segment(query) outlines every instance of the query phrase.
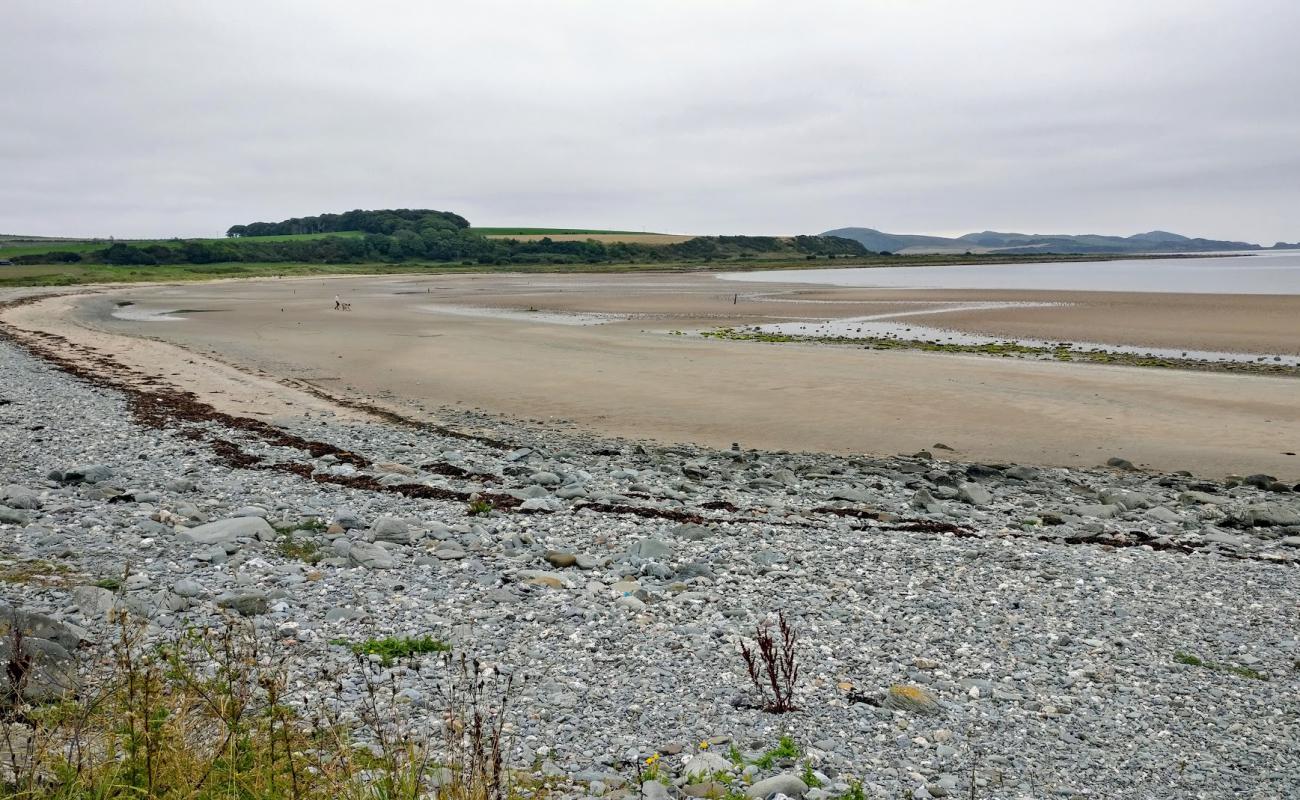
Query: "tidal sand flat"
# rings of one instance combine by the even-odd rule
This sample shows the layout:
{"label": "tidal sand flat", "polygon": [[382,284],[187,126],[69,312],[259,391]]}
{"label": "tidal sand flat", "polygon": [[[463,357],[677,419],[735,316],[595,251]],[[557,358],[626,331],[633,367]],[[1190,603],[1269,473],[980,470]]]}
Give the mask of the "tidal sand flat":
{"label": "tidal sand flat", "polygon": [[[1042,797],[1290,796],[1300,772],[1294,605],[1300,586],[1300,508],[1293,485],[1259,474],[1228,480],[1141,470],[1118,458],[1108,466],[1061,469],[1011,462],[988,464],[945,449],[894,458],[661,443],[448,408],[400,420],[337,404],[172,344],[81,326],[69,299],[6,309],[0,332],[0,528],[5,609],[37,632],[43,660],[27,690],[40,699],[101,678],[96,643],[116,641],[115,613],[149,621],[147,645],[174,641],[185,632],[254,629],[293,689],[282,705],[305,720],[328,708],[433,731],[446,720],[440,652],[383,655],[412,641],[453,648],[509,674],[513,685],[504,758],[544,776],[552,798],[621,792],[652,764],[671,786],[722,776],[753,796],[789,795]],[[113,319],[114,295],[93,300],[88,324],[141,325],[165,333],[205,324],[234,308],[247,340],[195,340],[282,371],[297,357],[281,314],[322,321],[330,351],[303,386],[345,383],[363,362],[405,384],[471,368],[453,354],[480,339],[480,367],[530,403],[605,386],[601,372],[634,359],[622,381],[663,357],[694,382],[740,358],[740,367],[692,393],[667,370],[639,382],[638,417],[674,392],[706,407],[696,424],[739,414],[759,423],[741,388],[773,397],[816,373],[759,372],[772,391],[746,383],[766,352],[794,353],[823,369],[828,348],[775,349],[692,340],[683,352],[644,345],[681,337],[638,333],[595,341],[579,337],[616,329],[432,314],[379,301],[392,284],[235,285],[158,291],[158,307],[207,309],[180,323]],[[795,625],[794,712],[768,714],[738,651],[777,610]],[[833,425],[838,435],[887,436],[893,422],[865,405],[854,424],[813,386],[766,419],[784,436]],[[1187,373],[1199,395],[1219,380],[1257,397],[1283,380]],[[1047,365],[1061,381],[1119,370],[1073,365]],[[351,291],[354,313],[327,311],[333,291]],[[970,382],[1023,380],[1018,372],[974,372]],[[1039,402],[1061,404],[1068,395],[1038,383]],[[871,360],[872,370],[911,369],[909,360]],[[527,385],[549,370],[568,372],[536,392]],[[995,359],[950,359],[973,369],[1006,366]],[[1105,433],[1071,425],[1075,441]],[[408,349],[411,339],[454,346]],[[740,388],[717,400],[728,380]]]}
{"label": "tidal sand flat", "polygon": [[[1210,475],[1263,473],[1300,477],[1300,410],[1296,378],[1041,362],[944,354],[714,341],[683,333],[717,326],[813,320],[838,315],[934,312],[936,318],[1039,314],[1043,324],[1090,325],[1090,340],[1133,341],[1224,350],[1300,352],[1296,297],[1084,293],[840,290],[720,281],[710,276],[669,274],[625,276],[478,275],[269,281],[135,288],[90,299],[61,314],[37,305],[11,312],[22,323],[74,336],[83,330],[126,343],[141,335],[228,363],[276,379],[429,417],[446,407],[474,408],[524,419],[566,421],[586,430],[655,440],[840,453],[912,453],[942,442],[971,460],[1092,467],[1115,455],[1152,467]],[[118,319],[110,311],[126,299],[143,308],[205,310],[178,324]],[[554,325],[555,314],[601,320],[599,325]],[[352,303],[350,313],[331,310],[336,293]],[[952,312],[953,304],[984,305],[982,310]]]}

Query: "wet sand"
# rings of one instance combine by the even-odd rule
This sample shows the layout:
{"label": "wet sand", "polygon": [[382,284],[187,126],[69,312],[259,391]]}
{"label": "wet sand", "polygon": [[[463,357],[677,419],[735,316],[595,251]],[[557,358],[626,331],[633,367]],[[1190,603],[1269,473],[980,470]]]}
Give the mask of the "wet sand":
{"label": "wet sand", "polygon": [[[336,395],[368,399],[402,412],[435,417],[440,405],[472,408],[550,423],[565,420],[599,432],[631,438],[847,453],[913,452],[942,441],[970,460],[1093,466],[1114,455],[1164,470],[1186,469],[1201,475],[1262,472],[1300,479],[1300,420],[1300,382],[1293,378],[1172,371],[926,353],[706,340],[667,332],[703,327],[950,308],[953,302],[1067,302],[1071,307],[934,314],[930,324],[984,326],[988,331],[1021,324],[1036,337],[1226,350],[1300,352],[1300,298],[1069,293],[884,291],[723,282],[707,275],[397,276],[193,284],[125,289],[82,302],[74,314],[65,300],[11,310],[10,321],[68,334],[93,329],[102,348],[123,337],[150,337],[185,349],[150,351],[146,358],[162,376],[195,354]],[[131,300],[137,312],[191,309],[182,323],[113,319],[114,303]],[[600,314],[604,324],[580,325],[546,322],[548,312]],[[205,388],[202,366],[181,375],[191,388]],[[351,313],[331,310],[334,294],[354,304]],[[475,308],[514,309],[508,316],[481,315]]]}

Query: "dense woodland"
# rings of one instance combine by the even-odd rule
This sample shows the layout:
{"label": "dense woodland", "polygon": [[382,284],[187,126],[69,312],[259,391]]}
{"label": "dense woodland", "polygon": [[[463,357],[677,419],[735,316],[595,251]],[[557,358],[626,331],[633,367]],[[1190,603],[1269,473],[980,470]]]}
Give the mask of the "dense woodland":
{"label": "dense woodland", "polygon": [[[119,265],[309,262],[314,263],[344,263],[417,261],[489,264],[537,264],[698,261],[768,257],[832,257],[865,255],[869,252],[859,243],[845,238],[821,236],[770,237],[756,236],[715,236],[664,245],[618,242],[491,239],[471,231],[465,218],[448,212],[421,210],[352,211],[271,223],[258,222],[230,227],[227,240],[175,240],[145,244],[113,243],[102,249],[81,253],[55,250],[42,254],[14,256],[15,263],[71,263],[80,261]],[[325,234],[310,238],[288,240],[267,238],[299,234]]]}
{"label": "dense woodland", "polygon": [[437,230],[456,230],[468,228],[470,223],[464,218],[451,212],[422,209],[362,210],[358,209],[340,214],[323,214],[316,216],[290,219],[275,223],[259,222],[231,226],[226,233],[227,237],[235,238],[349,232],[358,232],[391,235],[400,230],[409,230],[422,234]]}

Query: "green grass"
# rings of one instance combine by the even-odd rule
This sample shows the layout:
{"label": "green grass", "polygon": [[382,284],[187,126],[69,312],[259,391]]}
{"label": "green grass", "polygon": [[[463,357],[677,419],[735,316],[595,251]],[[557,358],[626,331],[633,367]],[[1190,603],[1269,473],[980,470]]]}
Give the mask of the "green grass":
{"label": "green grass", "polygon": [[555,235],[580,235],[593,234],[652,235],[651,232],[616,230],[584,229],[580,228],[548,228],[516,227],[470,227],[470,232],[488,236],[532,236]]}
{"label": "green grass", "polygon": [[378,655],[385,666],[390,666],[398,659],[411,657],[417,654],[450,651],[451,647],[446,643],[428,636],[422,637],[389,637],[382,639],[371,639],[358,643],[350,643],[343,640],[335,640],[331,643],[346,645],[357,655]]}
{"label": "green grass", "polygon": [[471,516],[485,516],[490,514],[494,507],[491,502],[480,499],[475,499],[470,502],[467,507],[467,514]]}
{"label": "green grass", "polygon": [[116,242],[137,246],[162,245],[176,245],[187,242],[229,243],[238,246],[242,243],[275,242],[319,239],[328,237],[355,238],[364,236],[364,232],[348,231],[344,232],[233,238],[118,239],[45,239],[38,237],[16,237],[0,239],[0,259],[8,259],[16,256],[60,252],[86,253],[106,248]]}
{"label": "green grass", "polygon": [[0,583],[4,583],[48,587],[70,586],[75,583],[76,571],[69,565],[59,562],[53,562],[42,559],[34,559],[23,561],[0,561]]}
{"label": "green grass", "polygon": [[281,535],[276,542],[277,552],[284,557],[300,560],[310,564],[315,564],[323,558],[319,543],[313,539],[297,537],[291,532]]}
{"label": "green grass", "polygon": [[1249,667],[1219,664],[1203,660],[1193,654],[1180,651],[1174,654],[1173,661],[1179,664],[1209,669],[1214,671],[1223,672],[1245,678],[1264,681],[1268,680],[1268,676],[1264,673]]}
{"label": "green grass", "polygon": [[[306,276],[401,274],[516,273],[536,274],[579,273],[691,272],[818,269],[825,266],[824,262],[784,257],[768,259],[725,259],[640,263],[508,264],[499,266],[457,262],[376,262],[360,263],[242,262],[200,265],[159,265],[155,266],[80,264],[52,264],[0,266],[0,288],[27,286],[68,286],[98,283],[173,282],[231,277],[252,278]],[[898,267],[976,264],[989,261],[978,256],[866,256],[836,260],[835,265],[842,268],[881,266]],[[1030,263],[1046,261],[1107,260],[1103,258],[1075,258],[1026,256],[1018,258],[1003,257],[999,263]],[[7,252],[0,247],[0,259]]]}
{"label": "green grass", "polygon": [[801,779],[809,788],[820,788],[823,784],[815,775],[811,761],[805,758],[802,765]]}
{"label": "green grass", "polygon": [[801,753],[792,737],[788,735],[781,735],[777,747],[769,750],[752,762],[756,766],[762,769],[771,769],[778,760],[791,759],[797,759]]}

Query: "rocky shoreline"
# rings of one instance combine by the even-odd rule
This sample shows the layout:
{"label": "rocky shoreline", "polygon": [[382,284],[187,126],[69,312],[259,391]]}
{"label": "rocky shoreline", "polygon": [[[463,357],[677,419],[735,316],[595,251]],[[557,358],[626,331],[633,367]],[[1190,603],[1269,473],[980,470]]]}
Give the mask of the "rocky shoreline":
{"label": "rocky shoreline", "polygon": [[[637,765],[656,755],[666,782],[645,784],[647,798],[707,793],[701,765],[732,774],[742,792],[823,798],[849,793],[859,780],[867,797],[968,796],[973,778],[976,797],[1289,797],[1300,791],[1300,626],[1300,499],[1295,486],[1261,474],[1217,479],[1136,470],[1121,457],[1090,470],[959,462],[939,442],[913,455],[883,458],[651,445],[448,411],[440,428],[397,417],[362,423],[318,415],[277,426],[216,411],[179,388],[131,381],[109,358],[69,363],[51,343],[10,331],[0,345],[0,590],[28,627],[46,631],[53,684],[70,681],[63,654],[94,653],[111,635],[105,612],[120,606],[147,620],[158,639],[238,613],[279,644],[307,708],[327,698],[343,707],[364,701],[349,642],[395,635],[432,636],[518,679],[512,760],[553,781],[558,796],[625,795]],[[738,647],[780,612],[798,629],[801,675],[794,713],[757,711]],[[416,723],[436,717],[431,668],[370,664],[399,689],[393,698]],[[785,735],[799,753],[762,759]],[[926,699],[913,705],[886,702],[900,688]],[[720,757],[734,746],[742,764]]]}

